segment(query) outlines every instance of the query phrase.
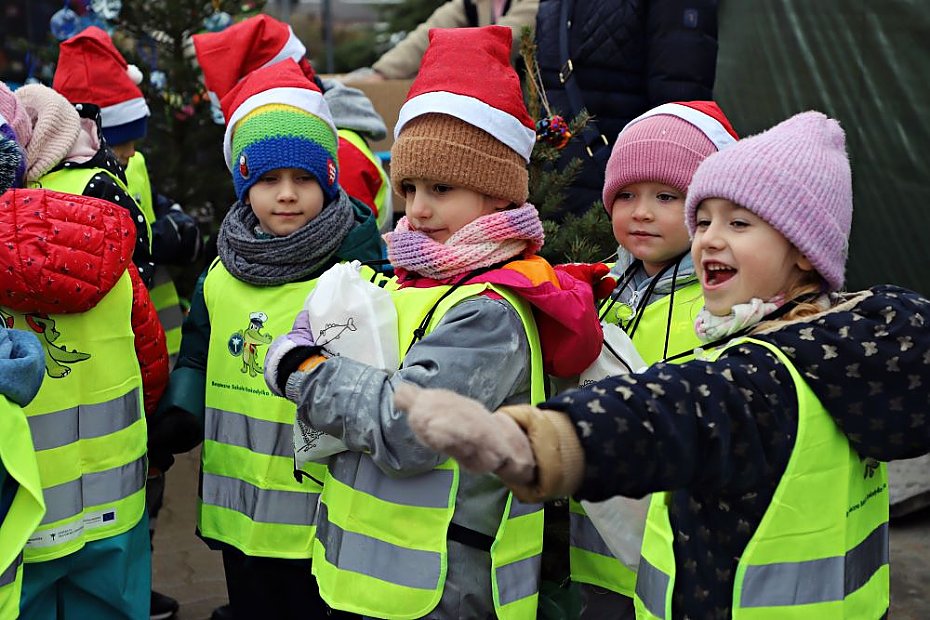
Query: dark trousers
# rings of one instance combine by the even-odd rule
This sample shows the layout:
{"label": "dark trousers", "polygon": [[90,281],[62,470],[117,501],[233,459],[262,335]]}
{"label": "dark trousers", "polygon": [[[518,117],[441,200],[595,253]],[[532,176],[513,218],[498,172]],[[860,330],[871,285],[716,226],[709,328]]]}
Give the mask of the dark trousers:
{"label": "dark trousers", "polygon": [[222,555],[230,604],[235,620],[252,620],[270,617],[271,609],[276,620],[312,620],[316,618],[358,618],[356,615],[333,610],[320,597],[315,577],[311,574],[311,560],[294,560],[248,556],[233,548],[223,548]]}

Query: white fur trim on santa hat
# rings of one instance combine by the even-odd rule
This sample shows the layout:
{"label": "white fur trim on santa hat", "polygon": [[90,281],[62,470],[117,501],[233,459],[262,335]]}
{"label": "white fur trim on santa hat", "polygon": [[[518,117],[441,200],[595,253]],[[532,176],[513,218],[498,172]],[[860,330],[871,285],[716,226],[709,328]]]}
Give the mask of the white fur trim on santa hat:
{"label": "white fur trim on santa hat", "polygon": [[306,48],[295,34],[289,25],[288,30],[289,35],[285,44],[274,57],[259,67],[260,68],[269,66],[290,58],[299,63],[302,58],[306,55]]}
{"label": "white fur trim on santa hat", "polygon": [[338,135],[327,104],[319,91],[312,90],[305,88],[283,87],[270,89],[258,93],[247,99],[235,109],[227,123],[223,145],[224,155],[228,168],[232,172],[232,153],[231,149],[233,129],[238,122],[251,112],[264,105],[289,105],[305,111],[318,117],[328,124],[334,135]]}
{"label": "white fur trim on santa hat", "polygon": [[535,131],[525,126],[516,117],[473,97],[442,91],[434,91],[415,96],[404,103],[399,113],[399,117],[394,129],[394,136],[396,140],[405,124],[419,116],[432,113],[446,114],[457,118],[487,132],[519,154],[528,162],[536,140]]}
{"label": "white fur trim on santa hat", "polygon": [[688,106],[675,103],[665,103],[650,110],[629,122],[623,130],[640,121],[650,117],[664,114],[678,117],[690,123],[699,129],[712,141],[719,151],[735,143],[736,139],[729,133],[722,123],[713,117],[697,109]]}
{"label": "white fur trim on santa hat", "polygon": [[133,64],[128,64],[126,70],[127,74],[134,84],[138,85],[142,83],[143,78],[143,74],[139,67]]}
{"label": "white fur trim on santa hat", "polygon": [[140,97],[128,100],[109,106],[101,108],[101,121],[102,127],[107,128],[120,125],[141,119],[150,115],[150,111],[144,99]]}

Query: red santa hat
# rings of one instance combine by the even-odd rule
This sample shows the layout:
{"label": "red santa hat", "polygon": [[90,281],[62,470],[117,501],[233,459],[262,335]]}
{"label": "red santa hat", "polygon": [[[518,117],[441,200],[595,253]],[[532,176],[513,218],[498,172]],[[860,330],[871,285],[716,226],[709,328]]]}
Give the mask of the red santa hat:
{"label": "red santa hat", "polygon": [[392,152],[391,175],[396,188],[403,178],[431,178],[466,187],[487,195],[507,198],[517,203],[524,201],[527,193],[526,167],[536,140],[535,125],[525,106],[519,77],[510,63],[512,30],[502,26],[488,26],[479,28],[430,29],[428,47],[423,57],[420,70],[400,111],[394,132],[395,142]]}
{"label": "red santa hat", "polygon": [[329,200],[337,193],[337,131],[322,93],[293,60],[288,59],[254,71],[232,89],[222,100],[223,114],[228,120],[224,138],[224,153],[227,165],[232,173],[237,196],[244,201],[248,189],[267,171],[279,168],[299,168],[312,172]]}
{"label": "red santa hat", "polygon": [[313,68],[305,57],[307,50],[289,25],[265,14],[260,14],[244,20],[220,32],[196,34],[192,38],[196,56],[204,76],[204,82],[212,99],[218,102],[238,83],[252,71],[278,63],[289,58],[298,63],[307,77],[312,80],[314,76]]}
{"label": "red santa hat", "polygon": [[101,107],[101,121],[105,137],[110,144],[120,144],[142,138],[145,134],[150,112],[142,93],[138,86],[142,78],[141,72],[135,65],[129,65],[113,44],[108,33],[95,26],[91,26],[60,44],[59,58],[53,81],[53,88],[65,97],[71,104],[88,103]]}

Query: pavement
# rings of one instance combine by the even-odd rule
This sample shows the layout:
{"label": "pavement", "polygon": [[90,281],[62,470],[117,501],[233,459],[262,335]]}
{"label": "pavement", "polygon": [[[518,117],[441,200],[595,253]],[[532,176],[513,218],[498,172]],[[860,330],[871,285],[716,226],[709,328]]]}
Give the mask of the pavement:
{"label": "pavement", "polygon": [[[194,535],[198,481],[199,449],[190,453],[178,456],[176,464],[168,473],[165,502],[158,521],[154,544],[153,585],[155,589],[177,599],[181,605],[177,620],[208,620],[213,609],[228,602],[220,554],[209,550],[203,542]],[[930,620],[930,509],[926,508],[918,512],[893,520],[891,530],[891,583],[892,605],[889,617],[894,620]]]}

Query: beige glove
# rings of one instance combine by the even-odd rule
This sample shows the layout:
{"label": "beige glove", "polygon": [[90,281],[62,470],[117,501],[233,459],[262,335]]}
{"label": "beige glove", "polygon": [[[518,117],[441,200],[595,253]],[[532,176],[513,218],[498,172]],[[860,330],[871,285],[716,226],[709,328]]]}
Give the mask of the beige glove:
{"label": "beige glove", "polygon": [[397,388],[394,401],[397,408],[407,412],[409,425],[421,442],[432,449],[456,459],[464,468],[477,473],[493,472],[507,484],[524,485],[531,484],[535,477],[536,462],[529,439],[515,420],[510,416],[492,414],[479,402],[444,389],[424,389],[409,383],[404,383]]}

